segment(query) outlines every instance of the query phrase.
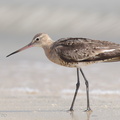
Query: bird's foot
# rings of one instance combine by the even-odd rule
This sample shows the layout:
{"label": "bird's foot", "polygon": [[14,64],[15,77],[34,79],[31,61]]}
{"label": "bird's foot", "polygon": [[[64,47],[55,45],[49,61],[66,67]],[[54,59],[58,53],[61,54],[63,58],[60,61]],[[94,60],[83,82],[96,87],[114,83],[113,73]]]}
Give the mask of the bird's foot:
{"label": "bird's foot", "polygon": [[92,112],[91,108],[89,108],[91,107],[87,108],[84,112]]}
{"label": "bird's foot", "polygon": [[74,110],[70,108],[70,109],[66,111],[68,112],[73,112]]}

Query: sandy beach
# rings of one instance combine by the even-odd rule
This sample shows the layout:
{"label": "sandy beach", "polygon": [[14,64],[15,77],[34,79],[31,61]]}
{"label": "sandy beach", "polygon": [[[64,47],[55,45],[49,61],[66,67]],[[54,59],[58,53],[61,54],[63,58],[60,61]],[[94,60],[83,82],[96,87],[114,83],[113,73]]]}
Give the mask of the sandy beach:
{"label": "sandy beach", "polygon": [[46,64],[39,62],[29,62],[25,61],[17,62],[7,62],[0,64],[2,70],[0,73],[0,86],[1,84],[0,93],[0,120],[111,120],[116,119],[114,120],[119,120],[120,116],[120,97],[119,82],[120,84],[119,75],[119,64],[107,64],[95,65],[85,68],[84,69],[90,84],[90,97],[91,109],[94,111],[90,114],[85,113],[84,111],[86,108],[86,96],[85,87],[83,79],[81,79],[81,85],[75,104],[73,113],[67,112],[69,109],[72,101],[75,88],[76,80],[76,69],[70,69],[62,67],[59,67],[53,64],[46,63]]}
{"label": "sandy beach", "polygon": [[111,120],[116,119],[114,120],[119,120],[120,116],[120,104],[119,100],[120,96],[110,95],[105,95],[91,96],[91,107],[93,111],[92,113],[87,113],[83,111],[86,109],[86,99],[85,95],[80,95],[76,101],[74,108],[74,112],[71,112],[73,113],[66,111],[69,109],[71,102],[72,96],[70,95],[61,97],[59,96],[41,96],[33,94],[34,95],[15,95],[17,96],[11,95],[7,95],[3,97],[0,97],[0,120]]}

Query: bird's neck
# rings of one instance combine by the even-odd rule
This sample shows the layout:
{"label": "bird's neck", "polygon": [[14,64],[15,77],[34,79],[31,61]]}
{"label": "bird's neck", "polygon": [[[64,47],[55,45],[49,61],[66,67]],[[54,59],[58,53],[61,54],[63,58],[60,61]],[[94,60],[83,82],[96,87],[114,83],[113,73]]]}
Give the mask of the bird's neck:
{"label": "bird's neck", "polygon": [[54,41],[53,40],[49,40],[46,45],[45,43],[42,47],[43,48],[45,53],[48,58],[50,57],[51,46],[53,45]]}
{"label": "bird's neck", "polygon": [[46,51],[50,49],[50,48],[54,42],[52,39],[47,40],[43,45],[42,43],[42,48]]}

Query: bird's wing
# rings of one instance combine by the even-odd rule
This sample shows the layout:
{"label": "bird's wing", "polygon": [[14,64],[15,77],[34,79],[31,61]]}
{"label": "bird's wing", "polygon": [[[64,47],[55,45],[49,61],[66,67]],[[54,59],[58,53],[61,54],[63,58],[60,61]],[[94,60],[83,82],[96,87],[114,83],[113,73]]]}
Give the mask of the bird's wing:
{"label": "bird's wing", "polygon": [[[69,62],[74,62],[85,61],[89,61],[93,59],[95,60],[99,60],[101,56],[104,55],[105,56],[104,52],[105,53],[107,53],[105,54],[112,52],[114,52],[118,46],[120,49],[120,46],[117,44],[105,41],[94,40],[83,38],[68,38],[66,39],[61,39],[55,42],[53,46],[55,48],[56,52],[60,57],[62,59]],[[98,55],[102,55],[100,56]]]}

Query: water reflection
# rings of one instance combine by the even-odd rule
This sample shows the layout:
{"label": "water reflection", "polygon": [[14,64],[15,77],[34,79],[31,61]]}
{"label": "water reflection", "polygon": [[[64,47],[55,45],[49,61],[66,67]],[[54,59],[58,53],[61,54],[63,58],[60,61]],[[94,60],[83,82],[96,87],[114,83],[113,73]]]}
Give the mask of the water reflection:
{"label": "water reflection", "polygon": [[82,113],[78,112],[70,112],[71,120],[90,120],[90,119],[92,112],[90,111],[91,112],[86,112]]}

